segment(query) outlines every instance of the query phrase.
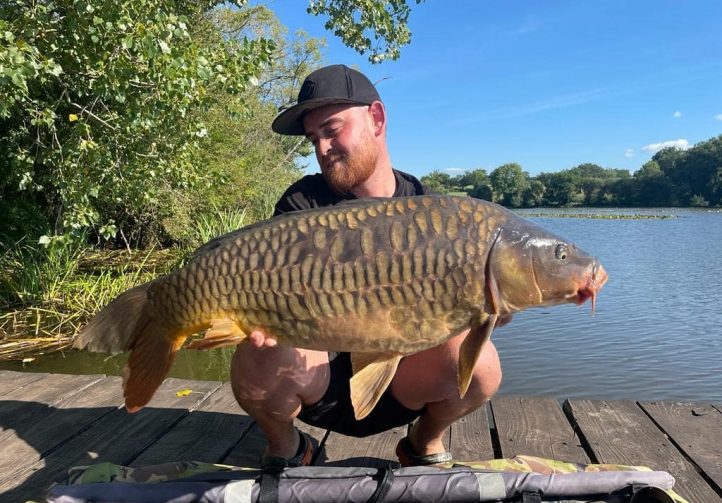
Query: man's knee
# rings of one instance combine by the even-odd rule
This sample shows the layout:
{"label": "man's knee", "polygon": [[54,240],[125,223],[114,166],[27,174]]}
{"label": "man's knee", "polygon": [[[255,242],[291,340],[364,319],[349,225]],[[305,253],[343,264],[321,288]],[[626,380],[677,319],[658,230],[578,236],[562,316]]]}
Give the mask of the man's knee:
{"label": "man's knee", "polygon": [[243,342],[237,348],[231,361],[231,385],[235,398],[244,408],[253,403],[286,403],[298,401],[303,404],[316,403],[323,395],[329,383],[329,369],[327,353],[279,346],[259,349]]}
{"label": "man's knee", "polygon": [[478,396],[481,401],[487,401],[493,397],[499,389],[502,381],[502,371],[500,361],[495,346],[488,340],[474,368],[474,375],[470,386]]}

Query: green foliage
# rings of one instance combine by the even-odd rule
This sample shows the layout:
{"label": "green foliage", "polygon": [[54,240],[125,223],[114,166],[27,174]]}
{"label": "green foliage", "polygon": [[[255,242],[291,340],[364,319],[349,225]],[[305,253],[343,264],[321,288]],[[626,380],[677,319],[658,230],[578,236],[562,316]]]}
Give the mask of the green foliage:
{"label": "green foliage", "polygon": [[59,242],[46,247],[26,239],[21,240],[9,246],[0,256],[0,270],[4,272],[0,278],[0,305],[5,309],[13,305],[29,306],[41,302],[59,298],[60,287],[77,269],[78,259],[82,251],[81,247],[76,243],[71,242],[67,243]]}
{"label": "green foliage", "polygon": [[497,167],[490,175],[490,179],[495,201],[507,206],[518,207],[522,206],[524,195],[529,185],[529,178],[527,173],[523,171],[520,165],[516,163],[510,163]]}
{"label": "green foliage", "polygon": [[[406,0],[383,1],[379,0],[310,0],[307,11],[314,15],[323,15],[329,17],[324,27],[331,31],[347,45],[363,55],[370,51],[369,62],[379,63],[385,60],[396,60],[400,55],[400,48],[410,43],[411,33],[406,24],[411,10]],[[417,5],[424,0],[415,0]],[[374,41],[370,40],[373,35]]]}
{"label": "green foliage", "polygon": [[200,246],[214,238],[236,230],[247,225],[247,213],[245,209],[216,209],[215,212],[201,215],[194,223],[195,239],[193,244],[197,247]]}
{"label": "green foliage", "polygon": [[446,173],[438,171],[434,171],[424,176],[419,180],[428,188],[435,193],[440,194],[448,194],[454,190],[454,184],[451,176]]}
{"label": "green foliage", "polygon": [[454,182],[457,186],[470,190],[470,191],[483,186],[489,186],[489,177],[484,169],[475,169],[463,173],[457,176]]}
{"label": "green foliage", "polygon": [[552,173],[543,173],[538,176],[538,180],[542,182],[545,188],[544,197],[546,205],[553,206],[569,206],[572,202],[577,191],[574,183],[573,176],[567,171]]}
{"label": "green foliage", "polygon": [[[11,132],[0,139],[0,150],[9,154],[0,160],[3,196],[17,197],[19,191],[33,193],[56,233],[79,233],[90,226],[107,238],[115,234],[118,215],[141,226],[155,210],[160,191],[193,186],[205,178],[205,172],[190,161],[209,130],[194,112],[212,106],[214,90],[237,94],[255,84],[263,66],[269,62],[274,45],[269,39],[197,40],[190,26],[201,25],[204,13],[195,2],[135,0],[62,0],[38,3],[20,0],[2,6],[3,25],[0,58],[4,71],[0,83],[0,128]],[[208,2],[203,7],[208,10],[214,6]]]}
{"label": "green foliage", "polygon": [[422,182],[436,192],[445,194],[464,193],[477,198],[495,201],[506,206],[519,207],[551,206],[555,207],[581,205],[590,206],[722,206],[722,135],[698,144],[688,150],[666,149],[656,154],[632,176],[627,170],[602,167],[592,163],[584,163],[569,169],[551,173],[542,173],[532,179],[516,162],[497,167],[489,176],[481,169],[472,170],[453,177],[438,171],[433,172],[421,178]]}

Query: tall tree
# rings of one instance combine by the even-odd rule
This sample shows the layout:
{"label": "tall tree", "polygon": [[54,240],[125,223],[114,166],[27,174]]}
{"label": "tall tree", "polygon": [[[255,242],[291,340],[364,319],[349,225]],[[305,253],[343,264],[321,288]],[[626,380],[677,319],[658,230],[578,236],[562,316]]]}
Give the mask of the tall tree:
{"label": "tall tree", "polygon": [[[325,27],[333,32],[348,46],[362,54],[369,53],[369,60],[373,63],[379,63],[387,59],[396,60],[400,55],[400,48],[411,42],[411,33],[408,27],[408,19],[411,9],[406,0],[310,0],[308,12],[315,15],[324,15],[329,17]],[[424,0],[415,0],[416,5]]]}
{"label": "tall tree", "polygon": [[491,184],[494,192],[494,199],[504,205],[515,207],[520,207],[523,203],[523,196],[528,186],[529,180],[528,174],[524,172],[521,166],[516,163],[510,163],[497,167],[490,175]]}
{"label": "tall tree", "polygon": [[567,171],[552,173],[542,173],[537,177],[544,185],[545,189],[544,196],[544,204],[551,206],[567,206],[572,203],[576,190],[573,178]]}
{"label": "tall tree", "polygon": [[446,173],[436,170],[424,176],[419,180],[432,191],[441,194],[447,194],[453,190],[453,182],[451,176]]}
{"label": "tall tree", "polygon": [[[68,235],[92,227],[99,235],[112,236],[117,232],[118,216],[138,227],[157,220],[164,194],[209,183],[207,167],[197,163],[199,151],[210,134],[206,113],[219,105],[230,107],[237,116],[247,118],[260,110],[254,100],[277,106],[290,101],[290,89],[297,89],[297,79],[314,65],[315,59],[304,59],[304,53],[286,45],[285,73],[271,63],[278,58],[277,46],[263,21],[263,8],[245,6],[245,0],[236,1],[239,13],[223,12],[227,19],[237,16],[229,32],[219,32],[219,1],[163,0],[54,0],[39,2],[19,0],[0,3],[0,110],[0,194],[1,206],[14,208],[15,229],[20,229],[30,213],[57,235]],[[309,2],[309,13],[328,16],[330,28],[360,52],[370,50],[372,62],[396,58],[400,47],[410,41],[406,24],[410,8],[405,1],[332,0]],[[287,159],[293,160],[303,147],[295,140],[280,140]],[[367,37],[373,37],[378,43],[366,48]]]}

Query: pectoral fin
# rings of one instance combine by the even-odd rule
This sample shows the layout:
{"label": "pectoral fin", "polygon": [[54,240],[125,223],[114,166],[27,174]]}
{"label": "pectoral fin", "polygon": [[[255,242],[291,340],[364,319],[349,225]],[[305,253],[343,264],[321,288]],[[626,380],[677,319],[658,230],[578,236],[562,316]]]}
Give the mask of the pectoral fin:
{"label": "pectoral fin", "polygon": [[350,381],[351,399],[356,419],[361,420],[370,413],[392,380],[402,356],[397,354],[379,353],[353,353],[351,357],[354,374]]}
{"label": "pectoral fin", "polygon": [[[495,261],[496,253],[496,245],[500,238],[501,230],[496,236],[490,248],[485,270],[485,297],[487,302],[484,309],[487,313],[490,309],[491,314],[480,313],[472,319],[471,328],[465,339],[460,346],[458,366],[458,384],[460,396],[462,399],[468,390],[476,363],[485,343],[489,340],[500,316],[501,304],[501,296],[492,265]],[[483,316],[487,317],[482,321]]]}
{"label": "pectoral fin", "polygon": [[244,340],[247,336],[242,330],[236,321],[226,318],[220,319],[212,320],[211,327],[207,330],[203,339],[194,341],[188,345],[188,348],[206,350],[221,347],[237,345]]}
{"label": "pectoral fin", "polygon": [[461,399],[465,396],[472,378],[474,368],[485,343],[489,340],[498,318],[497,314],[491,314],[482,324],[476,316],[472,322],[471,329],[462,343],[459,350],[458,373],[458,386]]}

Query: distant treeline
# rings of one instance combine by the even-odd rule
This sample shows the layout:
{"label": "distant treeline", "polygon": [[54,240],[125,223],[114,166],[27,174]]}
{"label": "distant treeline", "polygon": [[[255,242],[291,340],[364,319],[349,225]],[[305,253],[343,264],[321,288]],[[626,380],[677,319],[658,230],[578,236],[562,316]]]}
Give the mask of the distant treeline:
{"label": "distant treeline", "polygon": [[421,178],[422,182],[438,193],[466,193],[471,196],[496,202],[509,207],[566,206],[668,206],[694,207],[722,206],[722,134],[686,150],[668,148],[661,150],[632,175],[628,170],[606,168],[590,163],[584,163],[572,168],[552,173],[542,173],[532,178],[518,163],[503,164],[489,173],[482,169],[477,169],[455,176],[436,171]]}

